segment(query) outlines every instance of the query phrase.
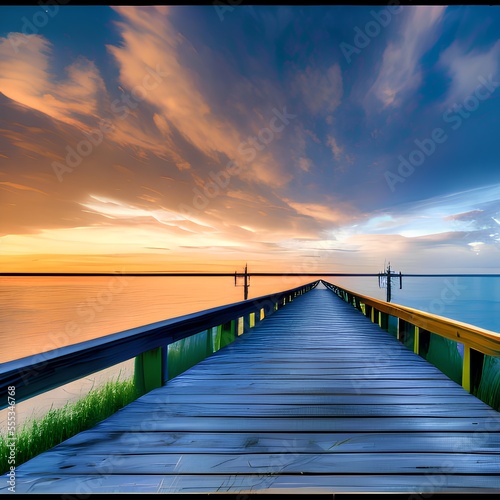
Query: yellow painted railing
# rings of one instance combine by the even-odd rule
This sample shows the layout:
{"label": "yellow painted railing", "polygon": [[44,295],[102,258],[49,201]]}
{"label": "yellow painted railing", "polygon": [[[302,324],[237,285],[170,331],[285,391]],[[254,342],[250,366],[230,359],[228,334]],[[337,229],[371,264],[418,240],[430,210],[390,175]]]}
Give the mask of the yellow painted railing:
{"label": "yellow painted railing", "polygon": [[463,344],[464,350],[462,373],[462,385],[467,391],[472,392],[472,387],[477,386],[484,355],[500,357],[500,334],[486,329],[408,307],[378,300],[329,283],[322,280],[324,285],[344,300],[355,307],[381,327],[387,329],[390,316],[397,318],[397,338],[400,339],[405,327],[404,323],[414,326],[414,352],[419,354],[423,337],[432,333]]}

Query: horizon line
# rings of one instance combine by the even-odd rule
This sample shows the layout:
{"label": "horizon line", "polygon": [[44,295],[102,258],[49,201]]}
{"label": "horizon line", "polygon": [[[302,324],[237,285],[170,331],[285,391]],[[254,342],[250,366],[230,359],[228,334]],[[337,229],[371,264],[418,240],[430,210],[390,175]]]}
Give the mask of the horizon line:
{"label": "horizon line", "polygon": [[[115,271],[117,272],[100,272],[94,273],[72,272],[0,272],[0,277],[21,277],[34,276],[47,277],[51,276],[56,277],[107,277],[112,276],[147,277],[224,277],[245,276],[243,272],[225,273],[221,272],[217,273],[181,273],[177,272],[153,273],[125,272]],[[388,274],[383,272],[377,273],[279,273],[249,272],[246,276],[270,276],[268,277],[291,276],[317,277],[326,276],[353,277],[374,277]],[[423,273],[393,273],[393,277],[401,276],[404,277],[500,277],[500,273],[439,273],[435,274]]]}

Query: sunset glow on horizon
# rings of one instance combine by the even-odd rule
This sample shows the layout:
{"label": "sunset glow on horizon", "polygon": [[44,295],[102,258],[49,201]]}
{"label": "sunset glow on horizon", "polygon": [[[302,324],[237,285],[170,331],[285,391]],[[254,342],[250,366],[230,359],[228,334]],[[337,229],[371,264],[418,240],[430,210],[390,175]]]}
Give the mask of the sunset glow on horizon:
{"label": "sunset glow on horizon", "polygon": [[248,263],[249,272],[377,273],[387,260],[404,273],[499,273],[500,187],[498,141],[500,103],[500,8],[496,6],[239,6],[224,11],[212,6],[173,6],[129,7],[52,5],[1,7],[0,36],[0,272],[235,272]]}

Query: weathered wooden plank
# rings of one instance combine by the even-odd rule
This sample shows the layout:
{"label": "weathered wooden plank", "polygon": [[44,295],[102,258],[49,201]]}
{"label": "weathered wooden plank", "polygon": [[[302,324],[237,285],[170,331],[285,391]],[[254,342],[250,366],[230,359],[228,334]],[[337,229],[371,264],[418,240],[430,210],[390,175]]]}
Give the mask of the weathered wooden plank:
{"label": "weathered wooden plank", "polygon": [[399,389],[412,388],[417,392],[422,392],[432,389],[446,389],[455,393],[466,393],[461,386],[449,379],[442,379],[436,380],[430,379],[414,380],[411,385],[407,384],[401,384],[399,380],[389,379],[378,380],[374,379],[363,381],[358,381],[354,378],[343,380],[335,380],[335,384],[328,381],[305,380],[290,380],[284,385],[282,381],[268,380],[251,380],[231,379],[227,378],[222,381],[217,382],[200,380],[195,383],[182,377],[178,377],[170,381],[164,389],[169,390],[175,388],[181,389],[190,388],[194,390],[201,388],[206,394],[207,388],[211,387],[215,390],[219,388],[241,388],[242,391],[249,387],[258,388],[281,388],[282,391],[293,390],[302,390],[308,392],[317,388],[322,391],[326,389],[335,390],[338,388],[348,388],[352,391],[354,380],[356,387],[362,387],[374,389]]}
{"label": "weathered wooden plank", "polygon": [[[293,493],[297,494],[338,493],[402,493],[406,494],[465,493],[499,493],[497,475],[476,475],[442,474],[400,475],[334,475],[330,474],[314,475],[246,474],[216,475],[195,475],[137,474],[115,475],[103,473],[94,476],[84,475],[62,475],[52,474],[42,478],[36,475],[20,473],[17,477],[16,493],[65,494],[76,492],[82,495],[100,493],[161,493],[165,494],[178,493],[267,493],[280,494]],[[6,492],[7,486],[0,483],[0,493]]]}
{"label": "weathered wooden plank", "polygon": [[[196,386],[184,384],[180,386],[170,386],[168,391],[162,394],[177,395],[195,395],[200,394],[205,395],[209,387],[212,394],[241,395],[243,390],[246,394],[266,395],[281,394],[333,395],[358,395],[358,391],[353,393],[353,384],[348,384],[308,384],[301,383],[293,385],[288,384],[283,388],[283,384],[268,382],[264,384],[257,384],[253,382],[239,382],[235,381],[234,383],[225,383],[223,387],[210,384],[197,383]],[[393,383],[391,387],[356,386],[358,390],[362,387],[362,395],[393,395],[410,396],[415,399],[430,396],[459,397],[468,394],[464,391],[459,392],[449,389],[454,387],[447,385],[443,387],[426,386],[422,384],[410,387],[395,387]]]}
{"label": "weathered wooden plank", "polygon": [[95,474],[100,470],[106,470],[108,474],[202,474],[208,471],[214,474],[279,474],[283,473],[292,474],[396,474],[448,473],[459,474],[495,474],[500,477],[500,462],[497,454],[487,454],[435,453],[432,449],[427,453],[323,453],[317,454],[299,453],[292,450],[286,453],[260,453],[248,454],[243,451],[231,454],[198,454],[158,453],[146,454],[137,449],[135,453],[126,455],[111,453],[90,456],[86,455],[62,453],[54,450],[32,465],[30,469],[30,474],[70,474],[74,472],[78,474]]}
{"label": "weathered wooden plank", "polygon": [[234,395],[220,394],[198,394],[194,395],[161,393],[153,395],[136,402],[130,407],[130,411],[137,410],[147,407],[148,412],[153,404],[157,405],[170,404],[231,404],[274,405],[278,404],[295,405],[402,405],[440,405],[447,404],[470,405],[477,407],[477,399],[469,394],[464,394],[452,396],[441,395],[437,396],[429,396],[424,394],[419,396],[411,395],[358,395],[354,393],[340,395],[304,394],[297,395],[291,394],[279,394],[279,401],[274,394],[238,394]]}
{"label": "weathered wooden plank", "polygon": [[[272,375],[274,380],[303,380],[305,379],[317,381],[324,380],[330,380],[333,382],[337,380],[350,380],[354,381],[365,380],[387,380],[398,381],[400,385],[406,382],[411,383],[415,380],[443,380],[447,377],[445,375],[431,372],[427,375],[411,374],[400,375],[398,374],[372,373],[368,372],[357,374],[344,374],[332,375],[317,373],[319,374],[302,376],[299,374],[280,374]],[[220,382],[222,376],[208,374],[207,375],[191,373],[185,373],[184,380],[195,383],[199,380],[212,380]],[[271,375],[257,374],[251,374],[252,379],[257,381],[262,380],[267,380]],[[240,376],[244,376],[243,372]]]}
{"label": "weathered wooden plank", "polygon": [[162,394],[175,395],[206,395],[208,389],[215,395],[217,394],[227,396],[233,395],[238,396],[242,394],[242,391],[249,395],[307,395],[312,396],[316,395],[325,396],[360,396],[364,395],[369,396],[394,396],[411,397],[414,402],[418,402],[419,398],[433,397],[450,397],[461,398],[467,395],[455,391],[451,391],[446,387],[420,387],[414,388],[406,387],[402,388],[394,387],[384,387],[376,388],[359,385],[356,386],[354,392],[352,384],[337,385],[337,384],[326,387],[313,387],[309,388],[299,385],[292,387],[283,388],[283,384],[274,384],[258,385],[249,383],[245,385],[226,385],[222,387],[204,384],[199,387],[191,386],[172,387],[169,391]]}
{"label": "weathered wooden plank", "polygon": [[[309,362],[314,362],[314,359],[323,361],[324,362],[336,360],[341,363],[344,359],[364,359],[368,357],[377,357],[382,360],[383,359],[405,360],[406,359],[419,359],[420,362],[425,360],[407,349],[403,345],[399,346],[395,346],[391,343],[396,339],[392,338],[385,344],[364,342],[358,346],[354,345],[338,346],[332,347],[330,342],[325,339],[321,342],[315,342],[315,348],[308,349],[305,353],[302,349],[303,360]],[[264,349],[274,344],[280,344],[280,340],[275,338],[273,343],[268,339],[261,343],[257,344],[249,342],[247,348],[252,348],[252,352],[242,362],[250,360],[258,360],[270,362],[278,361],[285,363],[291,361],[290,354],[298,354],[301,350],[299,345],[289,348],[283,346],[278,353],[266,356]],[[241,343],[237,345],[231,344],[225,347],[223,351],[218,351],[208,358],[209,361],[215,364],[215,359],[220,360],[234,360],[234,356],[244,355],[245,350],[241,349]],[[246,339],[258,334],[250,331],[243,337],[239,337]],[[337,335],[336,330],[330,334]],[[338,355],[343,353],[343,357]],[[378,352],[381,347],[383,348]]]}
{"label": "weathered wooden plank", "polygon": [[[216,365],[202,364],[199,371],[205,371],[209,372],[213,368],[217,370],[223,369],[228,370],[239,369],[243,368],[248,369],[256,368],[263,369],[315,369],[320,370],[327,369],[364,369],[368,367],[376,365],[382,367],[397,369],[402,373],[409,363],[417,369],[427,369],[433,367],[423,359],[416,362],[410,358],[399,358],[398,361],[391,362],[390,358],[386,361],[374,357],[373,352],[362,357],[344,357],[341,362],[333,356],[330,360],[325,354],[318,353],[317,359],[323,359],[324,363],[323,366],[314,367],[314,361],[306,365],[291,363],[280,360],[276,360],[272,362],[258,358],[248,359],[237,364],[229,364],[223,359]],[[300,356],[300,352],[289,352],[288,356],[292,359]],[[198,371],[190,367],[189,371]],[[261,349],[268,349],[272,346],[268,346]],[[335,355],[340,357],[339,352]]]}
{"label": "weathered wooden plank", "polygon": [[144,412],[143,416],[122,413],[118,413],[96,425],[94,429],[105,431],[167,431],[204,432],[208,431],[237,432],[253,432],[257,431],[276,432],[417,432],[424,431],[443,432],[447,431],[470,432],[497,432],[500,427],[500,417],[458,417],[454,418],[432,417],[407,416],[378,418],[368,417],[346,418],[341,416],[336,418],[332,417],[319,418],[301,417],[274,418],[254,417],[248,414],[242,417],[172,417],[154,420],[150,417],[158,410],[151,409],[150,414]]}
{"label": "weathered wooden plank", "polygon": [[[344,368],[325,368],[321,369],[303,368],[288,368],[248,367],[242,366],[239,370],[235,368],[222,368],[215,370],[202,370],[196,371],[196,375],[192,372],[186,377],[197,377],[201,378],[210,377],[219,377],[222,375],[238,375],[242,377],[246,377],[255,375],[267,377],[282,376],[299,376],[304,378],[313,377],[319,374],[323,377],[331,375],[334,378],[349,376],[363,376],[365,373],[370,374],[374,369],[368,365],[364,367]],[[430,367],[416,367],[412,372],[412,378],[425,377],[437,378],[435,371]],[[382,375],[398,379],[401,375],[401,368],[397,367],[380,367],[377,371],[376,375]],[[443,374],[438,378],[444,378]],[[406,380],[409,376],[403,376]]]}
{"label": "weathered wooden plank", "polygon": [[[325,362],[303,361],[305,360],[294,362],[290,358],[288,361],[280,360],[273,360],[271,363],[268,359],[255,358],[243,360],[239,362],[233,362],[218,360],[214,363],[210,356],[210,363],[205,362],[197,368],[201,371],[210,371],[214,369],[238,370],[242,367],[248,368],[249,367],[262,370],[267,369],[271,370],[282,369],[290,369],[290,368],[303,370],[346,369],[366,368],[368,364],[373,364],[373,360],[366,357],[352,357],[339,360],[335,358]],[[407,359],[391,362],[391,368],[399,368],[407,366]],[[428,364],[423,358],[415,362],[415,368],[429,368]],[[325,355],[321,358],[325,359]]]}
{"label": "weathered wooden plank", "polygon": [[404,453],[417,452],[464,453],[479,453],[496,452],[500,447],[500,433],[474,432],[409,432],[404,434],[383,432],[377,433],[326,433],[304,432],[272,433],[264,431],[256,432],[139,432],[108,432],[92,430],[74,436],[58,446],[58,452],[69,454],[76,452],[79,456],[109,453],[111,449],[114,454],[136,454],[138,448],[144,454],[161,453],[206,453],[219,454],[239,452],[252,453],[281,453],[295,451],[303,453],[366,453],[381,452]]}
{"label": "weathered wooden plank", "polygon": [[378,417],[411,416],[415,418],[430,417],[461,417],[465,412],[470,417],[487,417],[492,415],[493,410],[486,408],[480,403],[471,404],[467,406],[461,405],[439,405],[413,404],[409,405],[387,404],[376,405],[346,404],[322,404],[313,406],[303,405],[282,404],[278,401],[275,405],[257,404],[199,404],[165,405],[160,402],[152,413],[150,405],[142,408],[133,405],[124,412],[117,413],[115,418],[125,418],[134,419],[149,416],[150,421],[154,422],[176,416],[197,417],[219,417],[223,416],[240,417],[274,417],[278,418],[307,416],[320,418],[329,417]]}

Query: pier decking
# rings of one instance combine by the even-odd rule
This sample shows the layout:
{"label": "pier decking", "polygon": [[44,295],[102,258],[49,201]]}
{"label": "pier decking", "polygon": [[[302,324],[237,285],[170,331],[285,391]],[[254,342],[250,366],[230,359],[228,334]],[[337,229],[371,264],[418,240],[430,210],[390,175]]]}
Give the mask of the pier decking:
{"label": "pier decking", "polygon": [[[317,288],[299,297],[224,348],[161,387],[157,388],[95,426],[16,468],[16,492],[41,493],[95,493],[100,492],[201,493],[230,492],[305,493],[384,492],[403,493],[500,492],[500,414],[461,387],[327,289]],[[0,492],[8,493],[6,484],[1,484]]]}

